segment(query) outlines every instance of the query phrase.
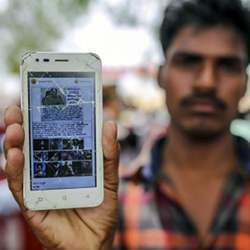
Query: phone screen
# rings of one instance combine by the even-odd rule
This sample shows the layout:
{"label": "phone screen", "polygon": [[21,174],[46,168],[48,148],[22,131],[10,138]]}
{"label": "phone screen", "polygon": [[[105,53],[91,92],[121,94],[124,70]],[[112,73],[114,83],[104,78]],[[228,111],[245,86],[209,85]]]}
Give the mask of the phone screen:
{"label": "phone screen", "polygon": [[96,150],[95,139],[95,73],[66,72],[28,72],[29,113],[30,141],[30,160],[31,190],[40,190],[86,188],[96,187],[96,159],[95,154]]}

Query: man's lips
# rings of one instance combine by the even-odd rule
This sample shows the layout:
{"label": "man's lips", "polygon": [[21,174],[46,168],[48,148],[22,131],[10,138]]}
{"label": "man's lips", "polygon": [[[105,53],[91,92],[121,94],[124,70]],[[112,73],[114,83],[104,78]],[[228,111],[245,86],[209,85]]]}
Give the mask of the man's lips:
{"label": "man's lips", "polygon": [[191,111],[197,113],[212,114],[216,113],[218,110],[218,109],[214,103],[210,101],[192,101],[194,102],[190,103],[189,107]]}
{"label": "man's lips", "polygon": [[180,103],[182,108],[186,109],[190,112],[198,114],[210,115],[214,115],[226,110],[228,108],[227,107],[226,103],[222,101],[222,100],[211,94],[202,94],[204,95],[199,94],[195,94],[192,96],[186,97],[182,99]]}

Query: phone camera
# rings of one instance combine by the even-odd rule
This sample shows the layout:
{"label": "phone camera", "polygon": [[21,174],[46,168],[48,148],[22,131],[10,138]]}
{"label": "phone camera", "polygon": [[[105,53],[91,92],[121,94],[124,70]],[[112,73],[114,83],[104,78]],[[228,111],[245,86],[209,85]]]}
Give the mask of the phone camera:
{"label": "phone camera", "polygon": [[36,58],[35,61],[38,62],[39,62],[39,58]]}

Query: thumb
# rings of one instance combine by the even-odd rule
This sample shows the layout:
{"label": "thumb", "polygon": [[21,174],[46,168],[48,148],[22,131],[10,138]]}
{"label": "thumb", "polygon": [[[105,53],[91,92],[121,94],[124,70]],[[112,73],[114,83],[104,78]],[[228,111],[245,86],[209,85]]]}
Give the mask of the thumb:
{"label": "thumb", "polygon": [[104,185],[105,189],[111,190],[116,192],[118,187],[118,175],[119,153],[119,145],[117,141],[117,127],[115,123],[110,121],[104,123],[103,132],[103,143],[104,165]]}

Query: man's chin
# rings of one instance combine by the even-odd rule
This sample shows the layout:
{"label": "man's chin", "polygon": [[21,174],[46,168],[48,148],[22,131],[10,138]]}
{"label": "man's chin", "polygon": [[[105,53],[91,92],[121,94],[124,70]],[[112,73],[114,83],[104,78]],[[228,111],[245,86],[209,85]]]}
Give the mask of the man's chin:
{"label": "man's chin", "polygon": [[214,130],[216,129],[209,129],[198,127],[200,128],[184,129],[184,131],[183,131],[188,138],[195,141],[200,141],[200,142],[204,141],[205,142],[215,140],[218,138],[219,138],[225,134],[228,130],[224,129],[218,130],[220,129]]}

